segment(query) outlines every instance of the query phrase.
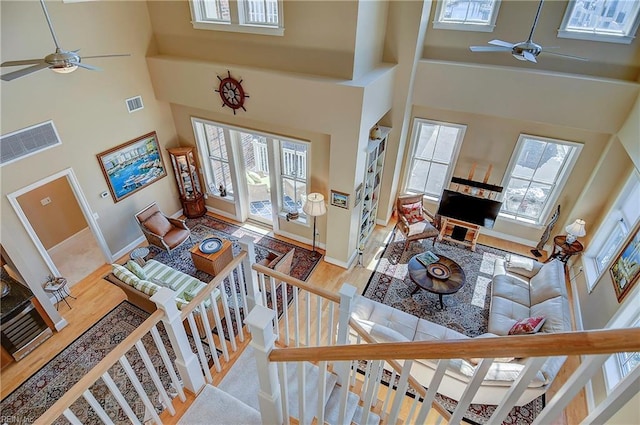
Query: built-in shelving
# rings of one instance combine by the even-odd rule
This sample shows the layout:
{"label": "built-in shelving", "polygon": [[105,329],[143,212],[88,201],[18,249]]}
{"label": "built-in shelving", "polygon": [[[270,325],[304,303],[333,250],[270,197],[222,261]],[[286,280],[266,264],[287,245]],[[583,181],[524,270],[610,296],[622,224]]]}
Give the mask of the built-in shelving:
{"label": "built-in shelving", "polygon": [[366,164],[363,182],[362,206],[360,212],[359,246],[365,244],[373,231],[376,224],[381,183],[387,144],[387,139],[391,129],[386,127],[380,127],[380,138],[376,139],[370,139],[366,151]]}

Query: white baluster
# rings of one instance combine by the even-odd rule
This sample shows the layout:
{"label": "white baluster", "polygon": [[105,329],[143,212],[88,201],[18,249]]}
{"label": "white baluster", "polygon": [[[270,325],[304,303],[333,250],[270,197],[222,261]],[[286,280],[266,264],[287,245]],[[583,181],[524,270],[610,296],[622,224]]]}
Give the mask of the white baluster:
{"label": "white baluster", "polygon": [[[242,260],[242,267],[244,271],[244,276],[246,284],[247,298],[247,311],[251,311],[255,305],[263,305],[262,300],[262,295],[258,286],[258,280],[257,273],[251,266],[256,263],[254,241],[252,237],[245,235],[237,241],[243,251],[247,252],[247,256]],[[237,273],[241,273],[239,269]]]}
{"label": "white baluster", "polygon": [[484,358],[476,367],[473,377],[467,385],[453,413],[449,422],[452,423],[459,423],[462,421],[464,413],[466,412],[473,398],[479,389],[490,367],[494,360],[493,358]]}
{"label": "white baluster", "polygon": [[434,401],[436,393],[448,367],[450,360],[448,359],[443,359],[438,361],[436,370],[428,386],[428,389],[424,399],[416,421],[418,423],[424,423]]}
{"label": "white baluster", "polygon": [[[215,298],[212,293],[210,297],[211,307],[218,332],[219,340],[225,361],[229,362],[229,354],[221,319],[221,317],[217,302]],[[221,298],[225,296],[223,290],[225,288],[221,288],[220,297]]]}
{"label": "white baluster", "polygon": [[141,383],[137,377],[133,369],[124,354],[119,360],[120,363],[138,395],[146,408],[148,413],[157,424],[162,424],[153,404],[146,393]]}
{"label": "white baluster", "polygon": [[123,410],[132,424],[137,425],[141,424],[139,420],[131,407],[128,403],[123,395],[120,391],[116,384],[107,372],[102,375],[102,379],[113,395],[116,400]]}
{"label": "white baluster", "polygon": [[175,364],[186,388],[196,395],[204,385],[204,377],[197,358],[193,352],[189,343],[185,329],[181,320],[180,315],[175,302],[176,293],[168,288],[161,287],[150,299],[165,313],[162,318],[168,336],[176,356]]}
{"label": "white baluster", "polygon": [[73,425],[84,425],[75,415],[69,408],[68,408],[64,410],[63,414],[68,421]]}
{"label": "white baluster", "polygon": [[[179,380],[172,362],[168,354],[160,335],[156,325],[151,329],[151,333],[156,346],[160,354],[164,364],[170,377],[173,386],[177,392],[180,399],[183,403],[186,399],[182,384]],[[103,377],[104,380],[104,374]]]}
{"label": "white baluster", "polygon": [[[412,360],[405,360],[397,387],[389,418],[388,423],[394,424],[397,422],[400,410],[401,405],[407,390],[408,386],[408,378],[409,378],[412,365]],[[456,423],[455,421],[450,423]]]}
{"label": "white baluster", "polygon": [[106,412],[88,389],[83,392],[83,396],[88,403],[95,412],[102,422],[108,425],[112,425],[114,424]]}
{"label": "white baluster", "polygon": [[[215,367],[217,372],[221,372],[221,364],[220,364],[215,342],[213,338],[213,333],[210,325],[209,318],[207,314],[200,314],[201,322],[204,328],[204,332],[212,355]],[[198,307],[200,311],[206,311],[205,303],[203,300]]]}
{"label": "white baluster", "polygon": [[135,345],[137,350],[140,355],[147,370],[155,386],[159,393],[160,398],[172,416],[175,415],[175,409],[170,398],[167,393],[148,354],[148,353],[141,340],[138,340]]}
{"label": "white baluster", "polygon": [[270,362],[268,358],[274,347],[275,340],[273,331],[272,322],[275,312],[262,306],[256,306],[248,315],[245,319],[245,323],[248,327],[252,335],[251,345],[254,349],[256,364],[257,362],[258,377],[260,385],[260,390],[258,395],[262,420],[263,423],[276,424],[282,424],[283,418],[281,407],[280,383],[279,382],[276,364]]}

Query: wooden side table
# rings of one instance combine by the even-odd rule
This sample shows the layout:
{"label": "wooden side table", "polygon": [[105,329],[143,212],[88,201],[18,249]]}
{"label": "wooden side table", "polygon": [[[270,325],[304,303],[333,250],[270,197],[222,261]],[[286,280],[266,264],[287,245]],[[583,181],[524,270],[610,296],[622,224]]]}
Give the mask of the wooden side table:
{"label": "wooden side table", "polygon": [[[197,269],[213,276],[215,276],[227,265],[233,260],[232,243],[228,240],[222,239],[223,242],[220,250],[214,253],[210,254],[203,253],[199,248],[199,244],[195,245],[190,251],[192,259],[196,268]],[[208,235],[205,239],[214,236],[212,235]]]}
{"label": "wooden side table", "polygon": [[566,235],[559,235],[554,237],[554,246],[552,255],[545,261],[547,262],[552,259],[557,258],[565,264],[570,257],[583,251],[584,248],[582,244],[577,240],[570,244],[566,242]]}

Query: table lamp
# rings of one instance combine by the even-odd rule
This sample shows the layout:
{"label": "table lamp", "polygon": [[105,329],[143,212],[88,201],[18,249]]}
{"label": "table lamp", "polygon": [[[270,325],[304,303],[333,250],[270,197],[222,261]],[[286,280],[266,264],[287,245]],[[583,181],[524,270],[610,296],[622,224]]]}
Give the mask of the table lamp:
{"label": "table lamp", "polygon": [[313,217],[313,247],[312,254],[315,258],[319,255],[316,251],[316,221],[317,217],[325,214],[327,210],[324,201],[324,196],[319,193],[312,193],[307,196],[306,202],[303,207],[303,212],[308,216]]}
{"label": "table lamp", "polygon": [[567,231],[566,242],[568,244],[573,244],[577,239],[577,237],[581,237],[586,235],[585,225],[585,221],[581,219],[577,219],[565,228],[566,233]]}

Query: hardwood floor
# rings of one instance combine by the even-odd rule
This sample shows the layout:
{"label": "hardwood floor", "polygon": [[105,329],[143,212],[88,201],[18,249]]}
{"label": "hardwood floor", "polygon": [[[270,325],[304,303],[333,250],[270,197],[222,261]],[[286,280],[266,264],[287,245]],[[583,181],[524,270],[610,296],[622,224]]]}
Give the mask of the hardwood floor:
{"label": "hardwood floor", "polygon": [[[41,345],[32,353],[19,362],[7,366],[0,374],[1,398],[4,398],[112,309],[127,298],[123,291],[101,278],[110,272],[110,265],[104,264],[76,284],[70,291],[78,300],[70,300],[72,310],[63,303],[59,305],[62,316],[69,322],[68,326]],[[395,223],[391,222],[387,227],[377,226],[368,243],[362,259],[362,265],[355,264],[348,270],[322,261],[311,275],[309,282],[336,293],[345,282],[355,286],[360,294],[364,290],[391,233]],[[530,256],[530,247],[482,235],[477,243],[493,246],[497,248]],[[586,404],[584,395],[575,399],[565,413],[565,417],[559,423],[577,423],[586,416]],[[555,392],[578,363],[577,359],[568,362],[553,385],[551,391]],[[253,224],[245,224],[249,229],[273,236],[269,230]],[[286,238],[280,238],[296,245],[309,247]],[[118,261],[125,261],[125,256]],[[187,409],[184,405],[181,410]]]}

